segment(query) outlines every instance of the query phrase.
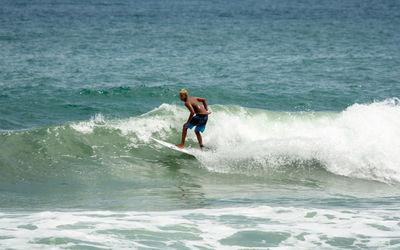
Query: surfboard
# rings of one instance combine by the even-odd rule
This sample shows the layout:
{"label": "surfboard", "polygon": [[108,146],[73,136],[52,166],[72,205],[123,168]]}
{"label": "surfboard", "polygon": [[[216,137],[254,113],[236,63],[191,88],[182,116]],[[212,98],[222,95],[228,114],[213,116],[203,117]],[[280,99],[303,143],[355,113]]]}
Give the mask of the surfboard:
{"label": "surfboard", "polygon": [[150,138],[159,144],[163,146],[179,152],[194,156],[196,156],[193,153],[186,149],[182,149],[173,144],[160,140],[154,138]]}

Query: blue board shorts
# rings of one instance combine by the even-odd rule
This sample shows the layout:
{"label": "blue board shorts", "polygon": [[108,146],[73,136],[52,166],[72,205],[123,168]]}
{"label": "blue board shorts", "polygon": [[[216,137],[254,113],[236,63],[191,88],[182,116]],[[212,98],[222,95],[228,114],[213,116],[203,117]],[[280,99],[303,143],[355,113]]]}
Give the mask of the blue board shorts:
{"label": "blue board shorts", "polygon": [[195,131],[198,132],[204,132],[206,124],[207,124],[208,119],[208,115],[206,114],[198,114],[192,118],[190,122],[186,127],[186,128],[191,129],[195,126],[196,126]]}

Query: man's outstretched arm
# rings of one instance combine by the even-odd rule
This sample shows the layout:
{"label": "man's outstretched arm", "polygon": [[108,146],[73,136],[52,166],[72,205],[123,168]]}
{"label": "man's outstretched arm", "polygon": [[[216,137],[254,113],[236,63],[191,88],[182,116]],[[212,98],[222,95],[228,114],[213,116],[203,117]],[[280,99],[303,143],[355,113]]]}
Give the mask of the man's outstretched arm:
{"label": "man's outstretched arm", "polygon": [[181,144],[175,145],[180,148],[184,148],[184,145],[187,132],[187,126],[192,119],[195,113],[193,108],[189,103],[185,103],[185,106],[189,109],[190,113],[189,117],[187,121],[183,126],[182,135]]}
{"label": "man's outstretched arm", "polygon": [[185,106],[189,109],[190,113],[189,117],[187,121],[184,125],[185,128],[186,126],[189,122],[190,122],[193,117],[195,113],[193,108],[189,103],[185,103]]}

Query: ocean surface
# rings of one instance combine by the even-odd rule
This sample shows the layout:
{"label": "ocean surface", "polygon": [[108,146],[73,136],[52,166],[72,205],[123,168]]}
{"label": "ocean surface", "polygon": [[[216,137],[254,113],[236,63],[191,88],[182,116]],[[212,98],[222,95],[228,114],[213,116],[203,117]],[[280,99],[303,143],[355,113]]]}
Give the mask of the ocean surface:
{"label": "ocean surface", "polygon": [[[395,0],[85,0],[0,0],[0,249],[301,249],[400,249],[400,2]],[[151,137],[179,144],[182,126],[189,114],[177,94],[183,87],[193,96],[205,97],[212,113],[203,136],[206,151],[200,153],[194,132],[189,131],[186,145],[196,156],[186,155],[161,147]]]}

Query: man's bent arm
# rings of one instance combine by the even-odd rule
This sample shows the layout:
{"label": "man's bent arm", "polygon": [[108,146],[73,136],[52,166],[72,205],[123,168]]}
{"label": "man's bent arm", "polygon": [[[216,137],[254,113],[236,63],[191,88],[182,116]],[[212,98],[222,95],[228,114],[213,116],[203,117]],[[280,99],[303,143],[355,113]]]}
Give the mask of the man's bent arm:
{"label": "man's bent arm", "polygon": [[208,108],[207,103],[205,98],[197,98],[197,100],[203,103],[204,108],[208,111]]}

